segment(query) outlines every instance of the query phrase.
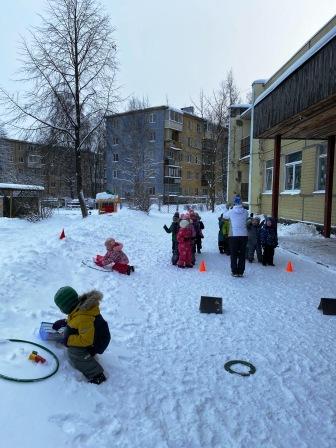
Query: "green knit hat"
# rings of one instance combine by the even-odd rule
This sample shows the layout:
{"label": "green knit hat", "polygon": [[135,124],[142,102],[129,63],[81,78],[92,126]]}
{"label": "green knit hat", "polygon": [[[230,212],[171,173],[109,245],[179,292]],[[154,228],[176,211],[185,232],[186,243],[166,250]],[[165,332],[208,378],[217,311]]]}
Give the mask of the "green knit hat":
{"label": "green knit hat", "polygon": [[69,314],[75,309],[79,302],[77,293],[73,288],[69,286],[65,286],[65,287],[60,288],[55,295],[54,300],[55,304],[59,307],[62,312],[66,314]]}

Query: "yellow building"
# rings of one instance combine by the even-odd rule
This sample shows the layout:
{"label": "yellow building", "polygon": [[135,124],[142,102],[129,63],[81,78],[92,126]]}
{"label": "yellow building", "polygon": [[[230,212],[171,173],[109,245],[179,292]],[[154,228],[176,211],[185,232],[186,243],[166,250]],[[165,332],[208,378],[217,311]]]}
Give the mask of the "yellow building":
{"label": "yellow building", "polygon": [[[334,171],[334,139],[336,125],[334,109],[336,102],[336,88],[335,77],[329,69],[336,58],[336,15],[317,33],[282,67],[268,80],[255,81],[252,86],[253,105],[237,105],[232,107],[229,128],[229,156],[228,199],[232,198],[235,193],[240,193],[252,212],[267,214],[277,214],[279,219],[316,223],[325,227],[328,218],[332,226],[336,226],[336,207],[331,205],[335,198],[336,178],[328,188],[329,203],[326,197],[326,184],[333,176],[327,176],[327,154],[332,165],[329,164],[329,174]],[[279,176],[275,176],[275,153],[279,159],[276,165],[279,170]],[[276,138],[279,144],[277,153],[275,152]],[[248,196],[245,186],[248,177]],[[275,195],[274,184],[279,194]]]}

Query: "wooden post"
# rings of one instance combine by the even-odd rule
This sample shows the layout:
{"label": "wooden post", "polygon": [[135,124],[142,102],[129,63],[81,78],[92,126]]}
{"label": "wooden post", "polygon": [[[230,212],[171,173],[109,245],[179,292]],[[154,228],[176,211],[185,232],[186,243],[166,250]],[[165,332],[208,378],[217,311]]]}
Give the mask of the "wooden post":
{"label": "wooden post", "polygon": [[279,190],[280,168],[281,145],[281,135],[276,135],[274,142],[274,157],[273,174],[272,197],[272,217],[276,220],[278,220],[278,212],[279,194]]}
{"label": "wooden post", "polygon": [[333,183],[334,166],[335,152],[335,135],[328,137],[327,158],[326,174],[325,197],[324,220],[324,226],[323,233],[326,238],[330,238],[331,228],[332,199]]}
{"label": "wooden post", "polygon": [[13,199],[13,191],[10,191],[10,218],[12,218],[13,204],[12,205]]}

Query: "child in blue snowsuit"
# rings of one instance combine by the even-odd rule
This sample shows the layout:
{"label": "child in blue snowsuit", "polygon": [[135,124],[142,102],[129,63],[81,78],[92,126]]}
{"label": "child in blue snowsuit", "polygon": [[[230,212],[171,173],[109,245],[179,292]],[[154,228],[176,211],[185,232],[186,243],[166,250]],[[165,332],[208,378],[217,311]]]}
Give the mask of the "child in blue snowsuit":
{"label": "child in blue snowsuit", "polygon": [[165,225],[163,226],[164,230],[168,233],[172,233],[172,264],[176,266],[179,256],[178,247],[177,234],[180,228],[179,224],[180,220],[179,214],[180,213],[176,212],[173,216],[173,220],[169,228]]}
{"label": "child in blue snowsuit", "polygon": [[278,246],[277,227],[276,221],[272,217],[268,217],[265,221],[263,227],[261,228],[260,235],[261,244],[263,249],[262,262],[264,266],[268,265],[271,266],[275,266],[273,261],[275,248]]}

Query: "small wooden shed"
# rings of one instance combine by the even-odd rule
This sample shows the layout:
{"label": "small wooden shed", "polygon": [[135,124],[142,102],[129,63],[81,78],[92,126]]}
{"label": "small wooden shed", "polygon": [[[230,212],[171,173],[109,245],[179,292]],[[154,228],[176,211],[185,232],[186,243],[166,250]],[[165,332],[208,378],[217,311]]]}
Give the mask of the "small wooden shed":
{"label": "small wooden shed", "polygon": [[98,207],[99,214],[109,213],[113,213],[118,211],[118,206],[121,202],[120,198],[116,195],[111,194],[107,192],[101,192],[96,195],[96,203]]}
{"label": "small wooden shed", "polygon": [[32,212],[39,214],[41,209],[41,195],[44,190],[44,186],[6,183],[0,183],[0,217],[8,217],[10,218],[24,216]]}

